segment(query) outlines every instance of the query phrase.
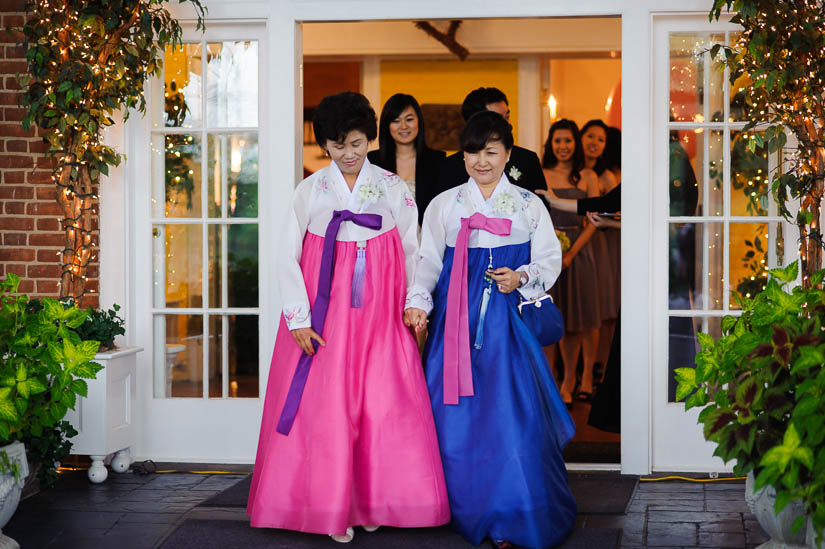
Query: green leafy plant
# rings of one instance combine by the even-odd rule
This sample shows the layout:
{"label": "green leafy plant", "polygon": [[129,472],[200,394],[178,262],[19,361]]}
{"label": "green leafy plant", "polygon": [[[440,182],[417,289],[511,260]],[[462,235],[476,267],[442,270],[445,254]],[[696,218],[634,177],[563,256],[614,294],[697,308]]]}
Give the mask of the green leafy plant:
{"label": "green leafy plant", "polygon": [[29,438],[22,440],[27,450],[27,455],[31,462],[40,464],[38,471],[38,479],[42,486],[53,486],[60,477],[55,465],[70,454],[72,446],[71,438],[79,434],[67,420],[62,420],[53,427],[45,430],[41,436]]}
{"label": "green leafy plant", "polygon": [[100,351],[114,348],[114,340],[116,336],[125,334],[124,321],[117,313],[120,309],[120,305],[114,304],[112,308],[106,311],[95,309],[90,306],[87,310],[87,316],[84,322],[75,330],[82,340],[101,341]]}
{"label": "green leafy plant", "polygon": [[[85,293],[86,270],[93,258],[93,207],[101,175],[108,175],[110,167],[119,165],[123,157],[103,142],[102,129],[115,123],[114,118],[122,111],[127,118],[131,108],[145,113],[144,85],[147,79],[161,74],[164,48],[181,43],[182,28],[165,7],[166,0],[124,0],[116,2],[100,0],[28,0],[23,7],[27,17],[21,31],[20,45],[26,55],[27,71],[19,77],[22,93],[21,103],[27,111],[22,124],[26,130],[35,125],[49,146],[48,153],[54,157],[52,178],[57,187],[56,198],[61,210],[65,244],[61,254],[61,296],[80,300]],[[194,6],[198,30],[202,29],[205,9],[199,0],[187,0]]]}
{"label": "green leafy plant", "polygon": [[[821,534],[825,525],[825,367],[825,334],[825,292],[818,287],[825,277],[825,269],[811,275],[812,287],[786,288],[796,280],[799,272],[798,261],[785,267],[769,270],[769,278],[764,290],[751,299],[735,296],[742,310],[741,316],[727,316],[722,319],[722,336],[716,340],[707,334],[697,334],[702,349],[696,354],[696,368],[677,368],[677,400],[685,400],[685,408],[701,407],[698,421],[703,425],[705,438],[717,444],[714,454],[726,461],[735,461],[734,474],[741,475],[754,471],[756,489],[769,485],[777,491],[775,511],[779,512],[792,500],[801,499],[812,518],[815,529]],[[795,527],[804,526],[804,516]]]}
{"label": "green leafy plant", "polygon": [[[11,272],[0,284],[0,445],[15,441],[54,440],[55,429],[66,435],[68,431],[61,423],[69,408],[74,409],[78,396],[87,396],[88,388],[85,379],[93,379],[103,367],[91,361],[99,349],[99,341],[83,341],[76,331],[86,320],[87,311],[74,307],[67,307],[56,300],[48,298],[42,300],[39,307],[31,307],[27,295],[15,295],[20,278]],[[45,448],[35,449],[44,459],[62,451],[62,441],[57,441],[52,449]],[[43,463],[44,469],[53,468],[53,461]]]}

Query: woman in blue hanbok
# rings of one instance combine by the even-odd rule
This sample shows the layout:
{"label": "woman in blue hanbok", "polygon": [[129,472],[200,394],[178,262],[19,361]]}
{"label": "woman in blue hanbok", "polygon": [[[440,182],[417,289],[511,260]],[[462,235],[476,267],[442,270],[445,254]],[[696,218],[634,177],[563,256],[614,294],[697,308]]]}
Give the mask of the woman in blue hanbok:
{"label": "woman in blue hanbok", "polygon": [[538,196],[512,185],[503,173],[513,142],[510,125],[496,112],[484,111],[470,118],[460,138],[470,180],[437,196],[427,208],[422,227],[421,257],[407,302],[405,321],[419,331],[429,322],[429,334],[423,356],[444,467],[453,526],[471,543],[478,544],[487,536],[502,547],[511,543],[532,548],[560,544],[572,529],[577,514],[561,452],[574,433],[574,425],[559,394],[539,342],[518,313],[519,301],[540,297],[553,285],[561,269],[561,250],[549,214]]}

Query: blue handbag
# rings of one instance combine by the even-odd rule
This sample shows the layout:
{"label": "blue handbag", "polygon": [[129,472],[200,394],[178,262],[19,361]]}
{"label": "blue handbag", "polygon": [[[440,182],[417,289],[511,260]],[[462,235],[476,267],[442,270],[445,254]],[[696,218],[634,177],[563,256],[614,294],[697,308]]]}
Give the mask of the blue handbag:
{"label": "blue handbag", "polygon": [[546,294],[540,297],[530,300],[523,300],[517,306],[522,319],[534,334],[542,347],[557,343],[564,334],[564,324],[562,316],[559,310],[554,304],[550,295]]}

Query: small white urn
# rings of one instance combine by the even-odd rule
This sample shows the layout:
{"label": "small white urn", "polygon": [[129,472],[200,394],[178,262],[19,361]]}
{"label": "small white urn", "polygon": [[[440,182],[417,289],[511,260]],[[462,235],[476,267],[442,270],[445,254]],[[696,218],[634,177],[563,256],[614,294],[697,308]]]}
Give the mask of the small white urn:
{"label": "small white urn", "polygon": [[745,488],[745,499],[749,508],[756,518],[765,533],[770,536],[770,540],[761,545],[756,549],[807,549],[805,528],[800,528],[795,534],[791,533],[793,524],[797,517],[806,515],[801,501],[792,501],[777,515],[774,510],[776,495],[775,489],[771,486],[762,487],[758,492],[754,492],[755,479],[752,471],[747,476]]}
{"label": "small white urn", "polygon": [[[4,527],[13,516],[18,506],[25,479],[29,474],[24,445],[18,441],[0,448],[0,452],[7,454],[10,463],[18,465],[16,474],[10,471],[0,474],[0,529]],[[0,530],[0,549],[19,549],[19,544],[11,538],[3,534]]]}

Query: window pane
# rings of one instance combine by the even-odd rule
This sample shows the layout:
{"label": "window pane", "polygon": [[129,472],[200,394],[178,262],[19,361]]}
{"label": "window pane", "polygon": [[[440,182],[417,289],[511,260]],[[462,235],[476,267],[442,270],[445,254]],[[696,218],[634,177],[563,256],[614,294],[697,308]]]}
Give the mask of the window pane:
{"label": "window pane", "polygon": [[675,370],[684,367],[695,367],[695,355],[701,349],[696,336],[697,332],[707,333],[717,339],[721,334],[721,317],[669,317],[668,368],[668,402],[675,402],[676,389]]}
{"label": "window pane", "polygon": [[702,147],[701,142],[702,132],[698,133],[693,130],[672,130],[670,134],[669,155],[669,184],[670,216],[692,216],[701,214],[698,208],[699,198],[702,193]]}
{"label": "window pane", "polygon": [[222,393],[223,367],[222,352],[223,317],[216,315],[208,315],[209,323],[209,398],[222,398]]}
{"label": "window pane", "polygon": [[241,224],[239,225],[229,225],[227,238],[228,252],[228,307],[258,307],[258,224]]}
{"label": "window pane", "polygon": [[221,284],[223,279],[222,243],[224,228],[220,225],[208,225],[208,285],[208,306],[214,308],[224,307]]}
{"label": "window pane", "polygon": [[[703,54],[709,59],[710,65],[710,69],[708,75],[708,95],[709,117],[711,122],[720,122],[724,121],[724,88],[725,84],[724,73],[724,65],[719,61],[721,58],[717,56],[716,60],[710,58],[709,51]],[[715,34],[710,36],[710,45],[724,43],[724,35]]]}
{"label": "window pane", "polygon": [[154,306],[159,308],[166,307],[193,308],[202,307],[202,229],[200,225],[155,225],[153,229],[153,262]]}
{"label": "window pane", "polygon": [[241,134],[208,135],[209,179],[209,187],[208,208],[210,217],[223,217],[222,209],[224,206],[227,217],[257,217],[258,177],[258,150],[257,133],[250,132]]}
{"label": "window pane", "polygon": [[706,34],[683,34],[679,33],[670,35],[670,108],[671,120],[681,121],[704,122],[704,57],[702,51],[710,47],[710,37]]}
{"label": "window pane", "polygon": [[769,171],[767,147],[757,148],[752,153],[748,148],[748,142],[755,139],[756,132],[747,132],[731,131],[731,215],[740,216],[764,216],[768,214],[769,187]]}
{"label": "window pane", "polygon": [[[719,223],[678,224],[673,222],[670,226],[669,237],[669,309],[674,310],[721,309],[723,305],[723,225]],[[707,267],[703,268],[704,246],[707,246]]]}
{"label": "window pane", "polygon": [[[199,315],[158,315],[154,316],[156,353],[156,364],[160,364],[159,357],[163,356],[165,384],[156,383],[155,397],[184,397],[201,398],[203,394],[202,376],[203,352],[202,346],[203,336],[203,317]],[[163,394],[159,395],[159,387],[164,387]],[[156,368],[156,376],[161,374]]]}
{"label": "window pane", "polygon": [[701,208],[707,215],[714,216],[720,216],[724,215],[724,164],[723,156],[724,150],[724,135],[722,130],[711,130],[707,132],[708,159],[709,163],[708,168],[709,179],[708,184],[708,198],[709,202],[707,208]]}
{"label": "window pane", "polygon": [[[767,269],[774,267],[777,263],[776,257],[783,257],[775,253],[785,245],[781,240],[781,230],[778,223],[730,223],[730,257],[729,261],[730,269],[731,293],[736,292],[745,297],[752,297],[763,290],[767,281]],[[732,294],[730,300],[730,308],[739,308]]]}
{"label": "window pane", "polygon": [[177,134],[170,134],[163,136],[157,136],[153,141],[153,161],[159,163],[158,169],[154,172],[153,193],[153,216],[158,217],[169,217],[184,218],[201,217],[201,139],[195,135]]}
{"label": "window pane", "polygon": [[167,47],[164,56],[164,124],[168,127],[199,127],[201,123],[202,67],[200,42],[195,44],[185,44],[176,48]]}
{"label": "window pane", "polygon": [[210,127],[245,127],[258,125],[258,43],[253,41],[239,42],[207,43],[207,122]]}
{"label": "window pane", "polygon": [[228,357],[229,363],[229,397],[254,398],[259,397],[259,386],[258,371],[259,361],[258,347],[259,320],[258,316],[248,315],[228,316],[230,340]]}

